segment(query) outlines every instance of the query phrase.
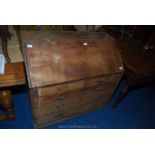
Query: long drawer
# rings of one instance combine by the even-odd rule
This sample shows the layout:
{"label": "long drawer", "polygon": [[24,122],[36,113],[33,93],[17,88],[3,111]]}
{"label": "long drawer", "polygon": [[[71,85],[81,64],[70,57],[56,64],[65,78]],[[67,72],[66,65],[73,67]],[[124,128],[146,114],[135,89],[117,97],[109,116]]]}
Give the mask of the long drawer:
{"label": "long drawer", "polygon": [[69,83],[65,83],[53,86],[43,87],[37,89],[37,92],[38,96],[46,96],[51,95],[62,94],[67,92],[71,92],[83,89],[89,89],[95,87],[100,86],[106,83],[110,83],[113,82],[118,81],[118,80],[120,76],[119,74],[114,74],[116,75],[110,75],[98,77],[86,79],[78,81],[75,82],[75,81]]}
{"label": "long drawer", "polygon": [[92,89],[87,89],[70,92],[66,92],[62,94],[61,93],[56,95],[40,96],[37,97],[37,96],[33,98],[32,109],[44,108],[44,107],[48,108],[50,106],[54,106],[60,104],[78,104],[82,102],[86,104],[88,102],[89,102],[98,96],[101,95],[105,97],[109,94],[111,94],[112,89],[114,84],[115,86],[116,82],[111,82],[113,83],[101,85],[96,87]]}
{"label": "long drawer", "polygon": [[94,110],[102,107],[106,106],[106,102],[97,100],[96,102],[90,104],[86,104],[81,107],[80,105],[73,108],[70,107],[70,108],[57,111],[54,111],[48,114],[40,115],[42,116],[37,116],[35,119],[35,123],[36,127],[41,127],[46,125],[47,124],[52,124],[56,122],[58,122],[65,119],[74,117],[75,116],[79,115],[88,111]]}

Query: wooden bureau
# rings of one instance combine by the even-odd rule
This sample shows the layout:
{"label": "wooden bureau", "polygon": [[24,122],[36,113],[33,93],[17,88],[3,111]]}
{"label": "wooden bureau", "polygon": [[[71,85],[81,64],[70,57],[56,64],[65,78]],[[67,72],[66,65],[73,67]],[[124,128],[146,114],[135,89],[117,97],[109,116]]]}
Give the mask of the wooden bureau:
{"label": "wooden bureau", "polygon": [[124,69],[120,53],[120,48],[118,43],[107,39],[105,33],[94,33],[72,32],[22,32],[20,34],[26,69],[30,91],[31,104],[35,127],[38,128],[66,119],[70,118],[77,115],[106,106],[117,86],[123,74]]}

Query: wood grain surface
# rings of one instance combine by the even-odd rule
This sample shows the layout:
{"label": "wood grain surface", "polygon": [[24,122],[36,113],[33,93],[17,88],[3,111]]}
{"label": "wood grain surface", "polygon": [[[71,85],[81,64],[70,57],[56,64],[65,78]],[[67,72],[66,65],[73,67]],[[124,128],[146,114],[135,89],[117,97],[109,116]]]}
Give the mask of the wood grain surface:
{"label": "wood grain surface", "polygon": [[121,48],[119,43],[108,38],[107,38],[105,33],[94,33],[72,32],[21,32],[21,38],[22,46],[26,68],[30,91],[31,104],[35,127],[43,127],[50,124],[79,115],[83,113],[97,109],[106,106],[108,102],[115,90],[123,74],[124,70],[123,64],[120,53]]}
{"label": "wood grain surface", "polygon": [[116,42],[106,41],[94,41],[96,42],[90,41],[85,42],[75,41],[58,41],[56,42],[40,42],[26,43],[25,48],[26,52],[25,53],[27,62],[28,72],[30,78],[29,83],[30,88],[45,86],[53,84],[63,83],[64,82],[77,80],[85,78],[97,76],[107,74],[122,72],[123,68],[122,63],[120,56],[119,49]]}
{"label": "wood grain surface", "polygon": [[0,87],[14,86],[18,85],[25,84],[25,73],[24,66],[23,62],[19,62],[17,63],[9,63],[5,65],[5,71],[4,75],[0,75]]}
{"label": "wood grain surface", "polygon": [[115,90],[123,74],[119,73],[118,74],[114,74],[104,77],[103,76],[95,78],[88,79],[84,79],[79,81],[60,84],[53,86],[46,87],[40,88],[34,88],[30,89],[31,103],[34,121],[37,128],[39,127],[43,127],[48,124],[52,124],[56,122],[82,114],[86,112],[106,106],[108,102]]}

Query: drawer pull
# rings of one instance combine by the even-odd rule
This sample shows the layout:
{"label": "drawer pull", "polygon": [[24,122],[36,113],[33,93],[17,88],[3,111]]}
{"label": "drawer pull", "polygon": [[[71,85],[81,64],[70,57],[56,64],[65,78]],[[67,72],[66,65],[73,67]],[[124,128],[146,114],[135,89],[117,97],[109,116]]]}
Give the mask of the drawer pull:
{"label": "drawer pull", "polygon": [[57,99],[62,100],[66,99],[65,98],[65,96],[66,95],[62,94],[58,96]]}
{"label": "drawer pull", "polygon": [[59,109],[63,109],[64,108],[64,104],[59,104],[61,105],[57,105],[56,108]]}
{"label": "drawer pull", "polygon": [[106,78],[107,77],[103,77],[98,80],[102,83],[105,82]]}

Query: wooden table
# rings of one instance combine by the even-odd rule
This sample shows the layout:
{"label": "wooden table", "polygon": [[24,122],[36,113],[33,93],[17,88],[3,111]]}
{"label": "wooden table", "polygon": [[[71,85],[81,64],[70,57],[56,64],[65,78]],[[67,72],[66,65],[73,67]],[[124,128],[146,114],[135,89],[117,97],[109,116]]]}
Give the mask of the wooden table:
{"label": "wooden table", "polygon": [[13,106],[13,102],[12,93],[10,89],[10,87],[12,87],[25,84],[25,74],[23,62],[20,62],[16,63],[9,63],[5,65],[5,73],[4,75],[0,75],[0,108],[5,111],[5,113],[4,115],[0,115],[0,120],[10,120],[15,119],[15,114]]}
{"label": "wooden table", "polygon": [[116,101],[113,106],[114,108],[118,106],[127,93],[130,88],[141,85],[149,83],[155,81],[155,51],[154,49],[150,50],[143,49],[139,49],[133,44],[129,43],[122,46],[121,54],[122,56],[125,68],[125,72],[124,75],[127,79],[127,81],[124,87]]}

